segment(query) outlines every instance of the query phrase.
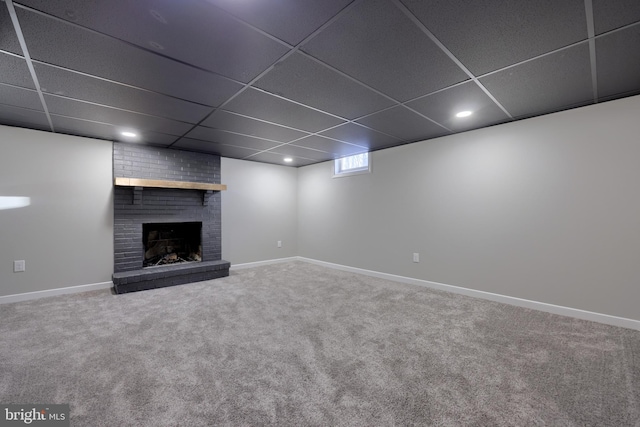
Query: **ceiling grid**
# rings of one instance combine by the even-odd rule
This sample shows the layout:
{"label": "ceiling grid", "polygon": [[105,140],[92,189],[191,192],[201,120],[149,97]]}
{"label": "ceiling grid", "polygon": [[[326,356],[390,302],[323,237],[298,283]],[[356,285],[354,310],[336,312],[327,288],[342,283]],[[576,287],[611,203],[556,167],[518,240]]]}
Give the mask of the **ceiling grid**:
{"label": "ceiling grid", "polygon": [[597,72],[596,50],[595,35],[595,28],[593,14],[593,5],[592,0],[584,0],[585,4],[585,9],[587,24],[587,28],[589,44],[590,60],[593,92],[594,96],[594,103],[598,102]]}
{"label": "ceiling grid", "polygon": [[[71,0],[3,0],[7,7],[0,6],[0,124],[116,141],[125,141],[277,164],[290,156],[292,166],[302,166],[353,154],[406,144],[614,99],[640,93],[640,60],[635,52],[640,39],[640,3],[635,0],[527,0],[472,2],[457,0],[443,2],[416,0],[281,0],[277,2],[238,2],[230,0],[145,0],[96,3]],[[123,129],[139,134],[132,140],[122,135]],[[466,118],[455,117],[461,111],[472,112]]]}
{"label": "ceiling grid", "polygon": [[10,17],[18,40],[23,53],[23,57],[25,60],[38,95],[43,109],[49,125],[52,132],[56,132],[54,128],[39,82],[24,38],[15,10],[12,0],[5,0]]}

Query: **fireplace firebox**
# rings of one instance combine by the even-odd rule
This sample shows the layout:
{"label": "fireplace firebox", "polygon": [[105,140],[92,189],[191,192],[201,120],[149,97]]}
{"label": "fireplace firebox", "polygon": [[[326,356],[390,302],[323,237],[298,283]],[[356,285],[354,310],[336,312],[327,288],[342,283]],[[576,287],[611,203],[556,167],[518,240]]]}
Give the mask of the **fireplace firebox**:
{"label": "fireplace firebox", "polygon": [[178,223],[143,223],[143,235],[144,254],[143,267],[152,267],[162,265],[189,262],[200,262],[202,259],[202,251],[201,238],[202,222],[182,222]]}

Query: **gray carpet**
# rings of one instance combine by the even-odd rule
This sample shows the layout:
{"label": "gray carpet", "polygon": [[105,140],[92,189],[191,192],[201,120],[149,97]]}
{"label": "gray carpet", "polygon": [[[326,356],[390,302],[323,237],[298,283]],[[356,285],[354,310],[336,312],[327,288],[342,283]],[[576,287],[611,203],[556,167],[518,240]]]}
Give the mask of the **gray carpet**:
{"label": "gray carpet", "polygon": [[72,426],[205,426],[209,425],[372,426],[432,425],[437,426],[640,426],[640,332],[629,330],[324,268],[300,261],[235,271],[229,277],[212,281],[117,296],[106,290],[0,305],[0,403],[70,403]]}

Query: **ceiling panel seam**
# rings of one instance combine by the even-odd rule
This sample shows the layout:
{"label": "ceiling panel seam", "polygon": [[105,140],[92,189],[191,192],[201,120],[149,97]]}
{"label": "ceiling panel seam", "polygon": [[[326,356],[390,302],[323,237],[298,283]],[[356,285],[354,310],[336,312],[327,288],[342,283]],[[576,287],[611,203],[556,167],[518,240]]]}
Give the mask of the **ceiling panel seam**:
{"label": "ceiling panel seam", "polygon": [[2,82],[0,82],[0,86],[5,86],[18,89],[31,91],[37,93],[37,90],[32,88],[20,86],[14,84]]}
{"label": "ceiling panel seam", "polygon": [[426,94],[422,95],[416,97],[403,102],[401,103],[404,105],[409,104],[420,99],[428,97],[448,90],[468,83],[472,81],[472,79],[468,79],[451,85],[431,92]]}
{"label": "ceiling panel seam", "polygon": [[6,4],[20,45],[23,51],[23,55],[30,73],[43,108],[47,120],[52,132],[56,132],[55,131],[40,85],[25,41],[12,0],[5,0]]}
{"label": "ceiling panel seam", "polygon": [[302,45],[310,40],[348,11],[356,4],[363,0],[354,0],[353,2],[346,6],[339,12],[300,42],[279,58],[240,89],[233,95],[221,104],[207,115],[191,129],[168,146],[170,148],[178,141],[210,117],[218,109],[222,109],[238,96],[243,93],[256,82],[270,71],[277,65],[298,51]]}
{"label": "ceiling panel seam", "polygon": [[[394,108],[401,104],[391,98],[388,98],[394,102],[394,105],[377,110],[371,113],[351,119],[346,118],[297,101],[275,94],[254,86],[251,88],[269,95],[295,104],[338,119],[342,120],[343,122],[315,132],[309,132],[313,135],[317,135],[322,132],[325,132],[344,125],[350,123],[358,125],[396,139],[405,140],[386,133],[356,122],[356,121],[374,114],[382,112],[392,108]],[[262,120],[268,123],[275,124],[283,127],[283,125],[273,122]],[[291,128],[293,129],[308,132],[297,128]],[[317,61],[317,58],[310,57],[312,58]],[[325,64],[320,61],[324,66],[326,64]],[[337,141],[344,142],[344,141],[337,140]],[[299,53],[303,53],[301,50]],[[223,110],[230,112],[229,110]],[[433,122],[430,118],[429,120]]]}
{"label": "ceiling panel seam", "polygon": [[[367,148],[367,147],[352,143],[347,142],[342,140],[320,134],[320,132],[325,132],[333,128],[329,128],[312,134],[297,138],[293,140],[286,143],[284,143],[288,145],[293,144],[311,136],[315,136],[331,140],[345,144],[355,146],[361,148]],[[304,147],[312,150],[325,152],[329,154],[329,152],[308,147]],[[393,137],[391,134],[387,136]],[[360,124],[355,124],[358,125]]]}
{"label": "ceiling panel seam", "polygon": [[[221,143],[208,141],[198,138],[189,137],[188,139],[200,142],[206,144],[214,144],[227,147],[239,148],[257,152],[263,150],[258,150],[258,149],[239,146],[225,143]],[[181,147],[180,149],[186,149]],[[197,152],[202,152],[200,151],[194,151]]]}
{"label": "ceiling panel seam", "polygon": [[91,101],[83,100],[63,95],[52,93],[47,92],[46,95],[52,97],[65,99],[81,103],[88,104],[120,111],[141,115],[148,117],[156,118],[165,120],[169,120],[186,124],[190,125],[194,124],[193,123],[171,117],[166,117],[142,112],[114,106],[99,103]]}
{"label": "ceiling panel seam", "polygon": [[[363,124],[354,122],[355,120],[359,120],[372,114],[378,113],[396,107],[395,105],[377,111],[373,113],[351,120],[334,115],[333,116],[344,121],[344,122],[313,132],[298,128],[285,125],[279,123],[253,117],[227,110],[220,110],[228,113],[260,122],[301,132],[307,134],[292,141],[287,142],[286,144],[290,144],[295,141],[301,140],[310,136],[319,136],[339,142],[360,147],[362,146],[328,136],[322,135],[322,133],[350,123],[390,137],[404,141],[404,139],[398,137],[372,128]],[[203,124],[199,126],[230,133],[238,133],[214,127]],[[295,103],[305,107],[306,105],[299,103]],[[281,141],[268,140],[281,143],[283,142]],[[322,110],[317,110],[315,111],[322,112]]]}
{"label": "ceiling panel seam", "polygon": [[632,23],[607,31],[595,36],[594,38],[598,39],[616,32],[623,31],[628,29],[632,27],[640,25],[640,21],[637,21]]}
{"label": "ceiling panel seam", "polygon": [[589,43],[590,61],[591,72],[594,103],[598,103],[598,94],[597,77],[596,58],[595,31],[592,0],[584,0],[587,29]]}
{"label": "ceiling panel seam", "polygon": [[[405,141],[404,139],[369,127],[356,122],[366,117],[400,106],[404,106],[408,103],[417,99],[424,97],[461,85],[471,80],[467,80],[451,85],[428,94],[417,97],[404,102],[401,102],[385,94],[336,68],[299,49],[298,53],[319,64],[365,88],[372,91],[395,104],[355,118],[349,119],[323,110],[273,93],[258,87],[252,86],[253,89],[284,100],[313,110],[336,118],[342,120],[347,123],[341,123],[311,134],[315,135],[321,132],[325,132],[348,123],[356,124],[385,135]],[[445,126],[425,115],[410,108],[410,109],[424,118],[450,132],[452,131]],[[266,121],[267,123],[278,124]],[[291,129],[300,130],[296,128]]]}
{"label": "ceiling panel seam", "polygon": [[278,43],[291,50],[294,46],[279,38],[259,28],[240,18],[236,16],[232,13],[214,4],[209,3],[212,7],[220,11],[229,17],[233,20],[243,25]]}
{"label": "ceiling panel seam", "polygon": [[501,103],[479,82],[477,77],[441,42],[405,5],[398,0],[391,0],[410,20],[434,42],[461,70],[470,77],[487,96],[511,119],[513,119],[513,117]]}
{"label": "ceiling panel seam", "polygon": [[374,88],[352,76],[333,66],[328,64],[306,52],[300,50],[300,54],[317,63],[344,77],[357,84],[393,102],[397,105],[399,105],[400,101]]}
{"label": "ceiling panel seam", "polygon": [[[268,91],[252,85],[252,89],[286,101],[318,112],[344,121],[349,121],[349,119],[343,117],[320,109],[282,96]],[[228,109],[224,111],[229,111]]]}
{"label": "ceiling panel seam", "polygon": [[[267,124],[276,126],[301,132],[308,134],[307,136],[312,134],[313,132],[308,131],[290,126],[277,123],[262,119],[255,117],[250,116],[232,111],[228,110],[221,110],[227,113],[240,117],[246,118]],[[201,126],[212,128],[212,126],[204,125]]]}
{"label": "ceiling panel seam", "polygon": [[[24,59],[24,56],[11,52],[0,49],[0,53],[6,54],[17,58]],[[4,1],[5,0],[0,0],[0,1]]]}
{"label": "ceiling panel seam", "polygon": [[[221,132],[241,136],[248,137],[278,144],[286,144],[292,141],[286,142],[271,139],[248,134],[232,131],[216,128],[209,127],[204,125],[200,126],[208,129],[215,130]],[[306,135],[302,137],[294,139],[296,140],[307,137],[312,135]],[[219,143],[220,142],[210,141],[209,142]],[[193,139],[199,139],[197,138],[190,138]],[[249,147],[242,147],[245,148],[251,148]]]}
{"label": "ceiling panel seam", "polygon": [[441,124],[422,113],[412,108],[407,105],[401,103],[399,106],[406,109],[411,111],[416,114],[438,125],[449,132],[453,133],[453,131],[446,126],[442,124]]}
{"label": "ceiling panel seam", "polygon": [[215,106],[202,103],[184,98],[178,97],[167,93],[159,92],[145,88],[114,80],[91,74],[42,61],[36,59],[32,59],[33,63],[50,67],[76,74],[95,79],[121,86],[146,92],[147,93],[158,95],[204,107],[211,108],[215,108]]}
{"label": "ceiling panel seam", "polygon": [[3,102],[0,102],[0,105],[6,106],[12,108],[12,109],[25,110],[40,113],[44,113],[40,110],[21,106],[19,106],[12,104],[7,104]]}
{"label": "ceiling panel seam", "polygon": [[[56,117],[68,119],[95,124],[105,125],[113,128],[117,127],[113,123],[103,122],[96,120],[87,119],[76,117],[55,113],[50,113],[51,116],[55,118]],[[158,131],[154,130],[150,131],[145,131],[143,128],[142,132],[143,134],[146,132],[152,132],[155,134],[160,134],[173,137],[177,135],[163,131]],[[152,142],[147,142],[149,144],[166,147],[166,145]],[[63,131],[58,129],[57,133],[66,133]],[[89,138],[95,138],[94,136]]]}
{"label": "ceiling panel seam", "polygon": [[[362,148],[367,148],[367,147],[322,134],[323,133],[350,123],[352,124],[398,140],[408,142],[407,140],[372,128],[363,124],[355,122],[355,121],[373,114],[397,107],[394,105],[352,120],[333,115],[338,118],[344,121],[344,122],[313,132],[293,127],[283,125],[278,123],[252,117],[226,110],[221,110],[223,111],[247,118],[263,122],[269,124],[279,126],[305,133],[307,134],[283,144],[290,144],[311,136],[317,136],[345,144]],[[226,132],[235,133],[204,125],[200,126]],[[295,103],[302,106],[307,107],[306,105],[299,103]],[[315,111],[322,112],[322,110],[317,110]],[[279,143],[282,141],[274,141]],[[268,151],[268,149],[262,151]]]}
{"label": "ceiling panel seam", "polygon": [[[372,87],[361,81],[338,69],[322,61],[303,51],[299,52],[312,60],[354,82],[374,92],[379,95],[384,97],[388,100],[396,104],[390,107],[386,107],[383,109],[370,114],[373,114],[391,108],[399,106],[405,106],[402,102]],[[452,131],[442,124],[432,119],[431,118],[416,111],[411,110],[436,125],[441,127],[450,132]],[[345,119],[351,122],[355,121],[356,119],[351,120]]]}
{"label": "ceiling panel seam", "polygon": [[[290,145],[292,143],[284,143],[275,147],[257,152],[250,155],[242,158],[242,160],[246,160],[258,155],[271,152],[273,154],[279,154],[272,151],[274,150],[284,146]],[[302,156],[289,156],[307,160],[314,161],[316,161],[314,159],[310,159]],[[323,151],[311,149],[312,150],[321,152]],[[332,153],[328,153],[326,154],[330,154]],[[305,148],[307,147],[302,147]],[[325,153],[327,152],[322,152]]]}
{"label": "ceiling panel seam", "polygon": [[222,78],[234,83],[242,85],[247,84],[243,82],[222,74],[213,71],[181,60],[164,54],[154,50],[133,43],[108,34],[103,33],[94,29],[80,25],[76,23],[68,21],[58,17],[24,5],[20,4],[16,6],[22,9],[45,17],[59,22],[71,26],[120,42],[139,50],[155,55],[179,64]]}
{"label": "ceiling panel seam", "polygon": [[586,39],[549,51],[544,53],[527,59],[504,67],[488,72],[477,77],[477,79],[481,79],[506,70],[517,67],[519,66],[557,53],[589,42],[590,40]]}

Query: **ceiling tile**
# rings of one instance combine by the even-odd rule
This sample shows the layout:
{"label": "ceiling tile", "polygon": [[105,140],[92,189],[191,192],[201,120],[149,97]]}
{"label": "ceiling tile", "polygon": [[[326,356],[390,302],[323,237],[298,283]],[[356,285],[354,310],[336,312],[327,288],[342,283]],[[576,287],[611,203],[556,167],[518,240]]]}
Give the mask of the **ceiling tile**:
{"label": "ceiling tile", "polygon": [[217,129],[240,133],[245,135],[258,136],[263,138],[281,142],[288,142],[307,135],[307,133],[293,129],[242,116],[234,113],[218,110],[201,123],[205,126]]}
{"label": "ceiling tile", "polygon": [[19,88],[11,86],[0,84],[0,103],[13,106],[43,111],[43,107],[38,94],[35,90]]}
{"label": "ceiling tile", "polygon": [[321,133],[322,135],[372,150],[379,147],[401,142],[400,139],[381,133],[367,127],[354,123],[348,123]]}
{"label": "ceiling tile", "polygon": [[309,0],[305,1],[293,0],[283,0],[267,2],[249,2],[233,0],[207,0],[211,3],[224,9],[243,20],[292,45],[297,44],[327,21],[353,0]]}
{"label": "ceiling tile", "polygon": [[350,119],[356,118],[395,104],[394,102],[332,70],[312,59],[300,53],[296,53],[277,65],[277,66],[254,84],[256,86],[276,94],[333,114]]}
{"label": "ceiling tile", "polygon": [[162,54],[243,82],[248,82],[273,63],[288,50],[288,48],[255,30],[233,19],[229,19],[226,13],[203,1],[145,0],[111,0],[107,2],[91,2],[72,0],[58,0],[54,2],[46,0],[23,0],[22,3],[60,18],[151,50],[155,50]]}
{"label": "ceiling tile", "polygon": [[364,125],[407,141],[415,141],[428,139],[444,135],[449,133],[447,130],[428,120],[416,113],[402,106],[398,106],[369,116],[357,121]]}
{"label": "ceiling tile", "polygon": [[174,144],[171,148],[180,149],[184,149],[192,151],[214,154],[220,155],[224,157],[236,158],[240,159],[259,152],[259,151],[247,148],[227,145],[187,138],[182,138]]}
{"label": "ceiling tile", "polygon": [[541,114],[554,110],[569,108],[589,102],[593,102],[593,94],[588,43],[585,43],[503,70],[480,79],[480,81],[499,102],[515,117],[523,117]]}
{"label": "ceiling tile", "polygon": [[451,0],[444,2],[413,0],[401,0],[432,33],[476,76],[534,57],[551,50],[557,49],[587,38],[587,32],[584,0],[487,0],[483,1]]}
{"label": "ceiling tile", "polygon": [[0,124],[49,131],[51,130],[44,112],[0,104]]}
{"label": "ceiling tile", "polygon": [[[510,119],[475,82],[468,82],[418,99],[405,104],[415,110],[454,131],[462,131],[503,122]],[[462,111],[472,111],[473,115],[463,118],[456,118],[455,114]]]}
{"label": "ceiling tile", "polygon": [[[246,160],[290,166],[297,167],[304,166],[320,162],[317,160],[309,159],[282,154],[270,152],[262,152],[246,159]],[[284,157],[292,157],[292,162],[288,163],[283,161]]]}
{"label": "ceiling tile", "polygon": [[35,89],[35,86],[25,60],[22,58],[16,57],[8,54],[0,53],[0,82],[27,88]]}
{"label": "ceiling tile", "polygon": [[17,54],[22,55],[23,53],[18,40],[7,8],[5,4],[0,4],[0,49]]}
{"label": "ceiling tile", "polygon": [[[124,140],[120,134],[121,129],[111,124],[79,119],[51,114],[51,116],[55,131],[74,135],[116,141],[131,142]],[[139,139],[136,143],[141,143],[160,146],[167,146],[173,143],[177,138],[175,135],[171,135],[149,131],[141,131]]]}
{"label": "ceiling tile", "polygon": [[640,45],[640,24],[627,29],[615,32],[596,39],[597,74],[598,80],[598,94],[600,98],[610,97],[614,95],[634,93],[640,91],[640,57],[637,52]]}
{"label": "ceiling tile", "polygon": [[283,156],[287,156],[303,158],[321,161],[329,160],[334,158],[333,154],[304,147],[293,145],[295,144],[289,144],[281,146],[268,151],[272,153],[282,154]]}
{"label": "ceiling tile", "polygon": [[217,75],[178,63],[109,37],[94,33],[63,22],[20,9],[16,9],[32,58],[75,70],[191,101],[213,106],[218,106],[243,86],[238,83]]}
{"label": "ceiling tile", "polygon": [[640,2],[637,0],[592,0],[592,4],[595,30],[596,34],[600,34],[635,22],[640,21]]}
{"label": "ceiling tile", "polygon": [[[491,99],[498,101],[517,119],[595,103],[587,31],[587,10],[593,10],[596,54],[597,100],[603,101],[640,93],[640,2],[636,0],[527,0],[472,2],[464,0],[246,0],[114,0],[106,2],[78,0],[13,0],[56,132],[119,141],[121,129],[131,127],[141,133],[140,143],[282,164],[284,155],[294,156],[296,166],[418,141],[511,120]],[[6,2],[0,1],[0,123],[51,131],[8,12]],[[449,50],[480,79],[475,82],[445,52]],[[461,108],[476,112],[465,120],[452,117]]]}
{"label": "ceiling tile", "polygon": [[216,129],[200,126],[198,126],[192,130],[185,136],[189,138],[218,143],[222,144],[238,146],[258,150],[266,150],[281,145],[281,143],[259,138],[238,134]]}
{"label": "ceiling tile", "polygon": [[340,157],[369,151],[369,148],[354,145],[315,135],[313,135],[290,144],[292,145],[319,150]]}
{"label": "ceiling tile", "polygon": [[120,129],[129,128],[139,131],[152,131],[174,135],[181,135],[191,129],[192,125],[182,122],[134,113],[66,98],[45,94],[45,101],[50,113],[70,117],[110,124]]}
{"label": "ceiling tile", "polygon": [[[174,135],[162,134],[164,133],[149,131],[143,131],[141,134],[140,141],[146,144],[149,144],[161,146],[168,146],[172,144],[176,141],[177,137]],[[123,140],[122,136],[118,136],[118,140]]]}
{"label": "ceiling tile", "polygon": [[36,73],[41,87],[43,91],[76,99],[94,102],[102,104],[166,118],[170,118],[191,123],[197,123],[211,112],[211,108],[148,91],[127,86],[47,65],[35,64]]}
{"label": "ceiling tile", "polygon": [[337,118],[279,97],[275,96],[254,88],[249,88],[223,107],[224,109],[241,114],[283,125],[293,127],[311,132],[314,132],[334,126],[344,122],[343,120]]}
{"label": "ceiling tile", "polygon": [[382,0],[369,0],[357,4],[344,15],[303,46],[303,50],[397,100],[404,101],[420,96],[462,81],[468,78],[445,54],[390,1]]}

